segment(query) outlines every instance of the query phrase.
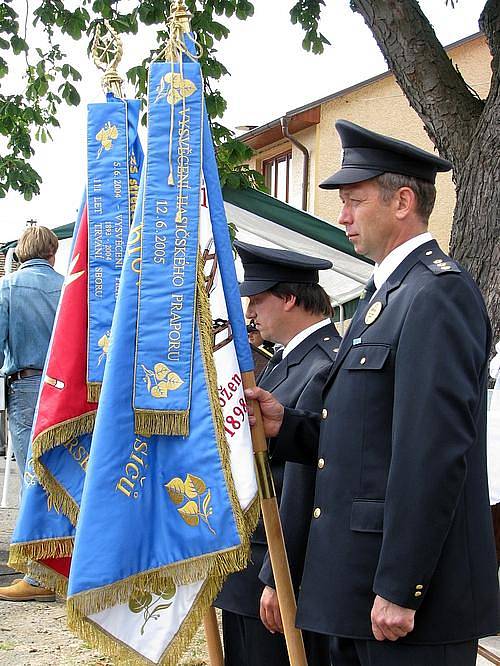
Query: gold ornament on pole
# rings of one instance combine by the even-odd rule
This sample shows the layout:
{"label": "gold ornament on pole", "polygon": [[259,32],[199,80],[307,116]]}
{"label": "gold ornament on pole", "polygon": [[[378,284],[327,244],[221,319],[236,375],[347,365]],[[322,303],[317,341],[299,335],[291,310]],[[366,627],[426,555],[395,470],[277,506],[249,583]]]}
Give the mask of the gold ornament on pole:
{"label": "gold ornament on pole", "polygon": [[105,72],[101,82],[103,89],[105,93],[111,92],[117,97],[122,98],[123,94],[122,90],[123,78],[118,74],[117,69],[123,54],[123,44],[118,34],[107,20],[102,23],[98,24],[91,50],[92,57],[97,68]]}

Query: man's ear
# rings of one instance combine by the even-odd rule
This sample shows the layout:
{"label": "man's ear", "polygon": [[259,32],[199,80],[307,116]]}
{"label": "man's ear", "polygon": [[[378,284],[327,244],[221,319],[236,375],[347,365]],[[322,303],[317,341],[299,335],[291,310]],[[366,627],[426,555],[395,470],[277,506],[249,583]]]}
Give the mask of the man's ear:
{"label": "man's ear", "polygon": [[415,212],[416,202],[416,196],[414,191],[409,187],[400,187],[395,196],[395,201],[396,207],[395,214],[398,219],[405,219],[410,213]]}
{"label": "man's ear", "polygon": [[282,297],[283,301],[283,308],[285,312],[287,312],[291,311],[296,304],[296,296],[291,294],[287,294]]}

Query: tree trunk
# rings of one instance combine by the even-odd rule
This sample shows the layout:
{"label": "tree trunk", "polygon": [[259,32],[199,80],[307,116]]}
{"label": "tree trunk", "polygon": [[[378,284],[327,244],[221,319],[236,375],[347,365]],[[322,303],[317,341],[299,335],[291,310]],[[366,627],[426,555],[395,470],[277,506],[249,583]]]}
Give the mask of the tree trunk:
{"label": "tree trunk", "polygon": [[493,56],[491,89],[486,102],[478,98],[468,87],[451,62],[416,0],[350,0],[353,10],[361,13],[374,36],[389,66],[413,109],[418,113],[430,138],[442,156],[452,161],[454,168],[453,176],[456,186],[457,202],[452,227],[450,253],[469,270],[483,293],[492,323],[495,343],[500,338],[500,261],[498,204],[499,200],[499,114],[500,104],[498,83],[500,51],[499,47],[500,15],[498,0],[487,0],[480,21]]}

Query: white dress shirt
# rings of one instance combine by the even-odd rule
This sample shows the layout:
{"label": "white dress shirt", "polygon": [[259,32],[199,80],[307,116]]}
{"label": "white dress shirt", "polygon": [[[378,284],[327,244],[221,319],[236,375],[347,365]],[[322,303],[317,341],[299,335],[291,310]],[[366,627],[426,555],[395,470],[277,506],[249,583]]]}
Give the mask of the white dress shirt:
{"label": "white dress shirt", "polygon": [[317,330],[331,323],[330,319],[327,318],[314,324],[303,330],[294,336],[284,348],[282,358],[284,358],[296,347],[304,340],[310,335]]}

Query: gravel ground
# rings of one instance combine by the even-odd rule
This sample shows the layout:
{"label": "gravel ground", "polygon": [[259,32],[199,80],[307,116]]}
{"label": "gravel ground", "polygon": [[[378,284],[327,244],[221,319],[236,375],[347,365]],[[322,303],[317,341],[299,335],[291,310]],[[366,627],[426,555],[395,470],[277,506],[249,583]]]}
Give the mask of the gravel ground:
{"label": "gravel ground", "polygon": [[[59,599],[53,603],[30,602],[20,603],[12,603],[0,601],[0,666],[78,666],[82,665],[105,666],[113,666],[113,662],[100,654],[70,632],[67,627],[65,605],[63,600]],[[0,508],[0,586],[6,586],[18,576],[7,567],[9,541],[16,521],[19,481],[14,462],[11,466],[11,474],[6,508]],[[190,647],[178,666],[209,666],[203,629],[200,629],[194,638]],[[5,458],[0,456],[0,498],[2,494],[5,464]]]}
{"label": "gravel ground", "polygon": [[[118,666],[112,661],[101,655],[71,633],[66,626],[65,604],[61,599],[53,603],[44,603],[36,602],[16,603],[0,602],[0,666],[78,666],[82,665],[105,666]],[[0,508],[0,586],[8,585],[16,576],[6,565],[10,539],[17,515],[18,480],[17,472],[13,470],[7,501],[8,508]],[[189,649],[177,666],[210,666],[202,627],[194,638]],[[500,636],[485,639],[480,642],[483,646],[500,657]],[[5,458],[0,456],[0,498],[2,493],[5,463]],[[477,666],[491,666],[492,662],[478,656]]]}

